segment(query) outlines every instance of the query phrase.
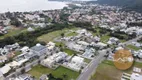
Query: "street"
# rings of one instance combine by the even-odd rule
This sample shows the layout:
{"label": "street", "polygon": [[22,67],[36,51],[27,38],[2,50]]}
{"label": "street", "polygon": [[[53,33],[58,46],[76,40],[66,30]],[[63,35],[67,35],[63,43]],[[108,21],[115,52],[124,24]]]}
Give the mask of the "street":
{"label": "street", "polygon": [[[90,76],[94,74],[98,65],[101,61],[105,59],[103,56],[105,55],[107,50],[109,50],[109,48],[104,51],[99,51],[99,54],[96,59],[95,57],[90,63],[83,71],[80,75],[77,80],[89,80],[90,77],[92,77]],[[134,41],[137,41],[140,37],[141,39],[142,35],[140,36],[139,36],[133,39],[126,42],[122,43],[123,45],[127,45]]]}
{"label": "street", "polygon": [[89,80],[90,76],[94,73],[98,65],[101,61],[105,59],[104,56],[106,53],[106,51],[109,49],[105,49],[107,50],[99,51],[98,50],[99,54],[96,59],[95,57],[90,63],[83,71],[80,75],[77,80]]}

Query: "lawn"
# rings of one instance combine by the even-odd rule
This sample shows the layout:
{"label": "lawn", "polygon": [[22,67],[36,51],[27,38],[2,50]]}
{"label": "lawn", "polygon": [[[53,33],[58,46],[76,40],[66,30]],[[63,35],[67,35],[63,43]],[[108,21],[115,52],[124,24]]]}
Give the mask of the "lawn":
{"label": "lawn", "polygon": [[77,52],[70,49],[66,48],[64,43],[60,42],[55,42],[57,47],[62,47],[62,51],[67,53],[69,55],[77,54]]}
{"label": "lawn", "polygon": [[135,50],[136,51],[141,49],[137,47],[132,45],[127,45],[126,47],[130,49]]}
{"label": "lawn", "polygon": [[54,42],[57,47],[64,47],[66,45],[64,43],[60,42]]}
{"label": "lawn", "polygon": [[108,39],[109,41],[110,36],[107,35],[107,34],[103,36],[102,35],[101,40],[102,42],[107,43]]}
{"label": "lawn", "polygon": [[15,51],[14,54],[15,54],[14,57],[18,56],[19,55],[23,53],[19,51]]}
{"label": "lawn", "polygon": [[137,67],[142,68],[142,63],[136,62],[134,62],[133,66],[127,70],[123,71],[117,69],[114,65],[112,61],[105,60],[100,64],[99,65],[96,70],[95,74],[92,76],[91,76],[90,80],[120,80],[121,78],[122,73],[124,72],[128,73],[132,73],[133,68],[134,66]]}
{"label": "lawn", "polygon": [[38,79],[39,79],[39,77],[43,74],[47,74],[52,73],[53,76],[57,78],[63,78],[63,75],[67,75],[66,79],[62,79],[65,80],[71,80],[71,79],[75,80],[79,75],[79,73],[66,68],[62,67],[61,66],[54,70],[47,68],[41,65],[38,65],[34,67],[33,66],[32,71],[31,69],[28,73],[34,76]]}
{"label": "lawn", "polygon": [[69,49],[68,48],[64,48],[63,51],[67,53],[69,55],[77,54],[77,52]]}
{"label": "lawn", "polygon": [[90,59],[84,58],[84,62],[89,63],[92,61]]}

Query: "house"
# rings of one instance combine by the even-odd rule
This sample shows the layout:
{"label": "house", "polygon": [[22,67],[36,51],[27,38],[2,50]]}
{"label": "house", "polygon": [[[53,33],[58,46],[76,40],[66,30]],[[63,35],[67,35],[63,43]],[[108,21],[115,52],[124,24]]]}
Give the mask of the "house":
{"label": "house", "polygon": [[36,30],[31,27],[30,27],[26,30],[30,32],[34,31]]}
{"label": "house", "polygon": [[141,80],[142,79],[142,75],[137,73],[132,73],[131,78],[130,76],[130,80]]}
{"label": "house", "polygon": [[9,78],[9,80],[35,80],[31,75],[27,74],[24,74],[14,77]]}
{"label": "house", "polygon": [[0,80],[4,80],[4,74],[3,76],[2,72],[0,72]]}
{"label": "house", "polygon": [[18,43],[15,43],[11,45],[7,45],[3,48],[10,50],[8,51],[12,51],[18,49],[20,48],[18,47],[20,47]]}
{"label": "house", "polygon": [[65,63],[63,64],[70,68],[76,71],[78,71],[82,68],[80,67],[83,67],[84,62],[84,58],[82,58],[78,56],[74,56],[71,60],[71,62]]}
{"label": "house", "polygon": [[90,44],[84,41],[77,41],[77,44],[84,46],[88,46]]}
{"label": "house", "polygon": [[54,54],[41,61],[41,65],[51,68],[52,68],[56,65],[55,64],[60,62],[61,61],[67,60],[66,59],[67,55],[68,54],[64,52],[60,52],[56,54]]}
{"label": "house", "polygon": [[94,40],[95,42],[99,42],[100,41],[100,37],[96,36],[95,35]]}
{"label": "house", "polygon": [[138,34],[136,35],[142,35],[142,29],[138,29],[136,33]]}
{"label": "house", "polygon": [[0,55],[5,55],[9,53],[9,49],[5,48],[0,48]]}
{"label": "house", "polygon": [[95,49],[91,48],[86,48],[84,53],[81,55],[86,58],[91,59],[95,56]]}
{"label": "house", "polygon": [[4,55],[5,56],[0,56],[0,63],[2,63],[6,61],[7,59],[8,58]]}
{"label": "house", "polygon": [[110,40],[107,42],[107,43],[111,45],[113,44],[117,44],[119,41],[120,40],[114,37],[112,37],[108,39]]}
{"label": "house", "polygon": [[140,51],[137,51],[138,55],[138,57],[142,58],[142,50],[138,50]]}
{"label": "house", "polygon": [[134,67],[133,70],[132,74],[124,73],[123,74],[121,80],[141,80],[142,78],[142,69],[140,68]]}
{"label": "house", "polygon": [[67,45],[69,49],[70,49],[80,52],[84,51],[87,46],[80,45],[73,42],[69,42]]}
{"label": "house", "polygon": [[40,80],[49,80],[48,76],[44,74],[40,77]]}
{"label": "house", "polygon": [[92,46],[97,47],[101,49],[108,46],[107,45],[107,44],[101,42],[95,43],[93,42],[89,45]]}
{"label": "house", "polygon": [[125,48],[122,47],[118,47],[114,49],[117,51]]}
{"label": "house", "polygon": [[47,51],[47,47],[40,44],[36,44],[36,46],[30,48],[31,52],[35,53],[34,54],[34,55],[39,56],[40,56],[47,53],[48,49]]}
{"label": "house", "polygon": [[137,47],[141,47],[142,45],[142,44],[141,44],[137,42],[132,42],[133,45]]}
{"label": "house", "polygon": [[7,73],[11,70],[11,67],[8,65],[3,66],[1,69],[0,67],[0,71],[3,75]]}
{"label": "house", "polygon": [[55,47],[55,43],[51,42],[50,41],[47,45],[46,44],[47,48],[49,51],[53,51]]}
{"label": "house", "polygon": [[19,50],[23,53],[31,51],[30,50],[28,46],[24,46],[24,47]]}

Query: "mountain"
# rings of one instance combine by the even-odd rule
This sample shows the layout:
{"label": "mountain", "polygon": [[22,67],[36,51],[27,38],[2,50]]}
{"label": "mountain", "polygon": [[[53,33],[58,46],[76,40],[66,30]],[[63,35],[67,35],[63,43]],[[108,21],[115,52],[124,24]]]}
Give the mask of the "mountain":
{"label": "mountain", "polygon": [[[95,3],[103,4],[107,4],[113,6],[119,6],[124,8],[122,9],[129,10],[134,10],[140,12],[142,12],[142,0],[99,0],[96,2]],[[92,1],[90,2],[88,3],[90,3],[94,2]]]}

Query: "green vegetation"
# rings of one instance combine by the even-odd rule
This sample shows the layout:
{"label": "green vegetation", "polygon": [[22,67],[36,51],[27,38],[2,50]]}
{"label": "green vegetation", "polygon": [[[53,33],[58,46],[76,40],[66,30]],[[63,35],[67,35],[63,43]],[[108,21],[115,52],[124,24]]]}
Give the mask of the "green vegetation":
{"label": "green vegetation", "polygon": [[65,47],[65,44],[61,42],[53,42],[55,43],[57,47]]}
{"label": "green vegetation", "polygon": [[[64,33],[66,35],[65,33],[69,32],[69,30],[73,30],[77,28],[72,27],[74,28],[69,29],[71,28],[65,28],[61,30],[58,30],[45,34],[42,35],[37,38],[38,41],[43,41],[47,43],[50,41],[54,41],[52,40],[58,37],[61,37],[61,34]],[[71,35],[75,35],[73,34],[68,34],[68,36]]]}
{"label": "green vegetation", "polygon": [[50,41],[54,41],[52,40],[60,36],[62,34],[60,33],[65,33],[66,31],[66,29],[62,29],[64,30],[59,30],[55,31],[45,34],[42,35],[37,38],[37,40],[46,42],[47,43]]}
{"label": "green vegetation", "polygon": [[18,51],[15,51],[14,54],[15,54],[14,57],[19,55],[23,52]]}
{"label": "green vegetation", "polygon": [[[140,12],[142,12],[142,8],[141,10],[142,5],[142,1],[140,0],[120,0],[122,1],[116,0],[98,0],[97,3],[102,4],[107,4],[113,6],[119,6],[123,8],[123,10],[128,11],[132,11],[130,10],[134,11],[133,10]],[[93,3],[93,1],[89,2],[92,3]],[[95,0],[94,3],[96,3]]]}
{"label": "green vegetation", "polygon": [[[58,78],[62,78],[64,80],[69,80],[74,79],[75,80],[79,75],[79,73],[71,70],[64,67],[61,67],[61,66],[54,70],[48,68],[41,65],[36,65],[38,66],[33,67],[28,73],[32,75],[33,76],[35,76],[38,80],[39,78],[42,74],[50,74],[51,73],[54,77]],[[67,75],[66,79],[64,79],[63,75]]]}
{"label": "green vegetation", "polygon": [[135,67],[142,68],[142,63],[136,62],[135,61],[132,67],[128,69],[123,71],[119,70],[114,66],[113,62],[108,60],[104,60],[101,64],[100,63],[96,70],[95,74],[92,76],[91,76],[90,80],[95,80],[93,79],[98,80],[120,80],[121,76],[123,73],[124,72],[128,73],[132,73],[133,67]]}
{"label": "green vegetation", "polygon": [[101,37],[101,41],[105,43],[109,40],[110,36],[106,35],[105,35]]}
{"label": "green vegetation", "polygon": [[65,52],[69,55],[73,55],[78,53],[77,52],[70,49],[66,48],[64,43],[60,42],[55,42],[57,47],[60,47],[61,49],[61,51]]}
{"label": "green vegetation", "polygon": [[66,35],[67,37],[70,36],[76,36],[78,34],[76,32],[72,32]]}
{"label": "green vegetation", "polygon": [[33,67],[28,73],[32,75],[33,77],[34,75],[36,79],[37,77],[37,79],[43,74],[48,74],[52,72],[53,70],[45,67],[41,65],[36,65],[38,66]]}
{"label": "green vegetation", "polygon": [[12,29],[8,30],[8,33],[3,35],[4,36],[0,36],[0,39],[4,39],[5,37],[14,36],[23,32],[27,31],[26,27],[25,29],[16,28],[12,27]]}
{"label": "green vegetation", "polygon": [[66,48],[65,48],[62,50],[68,54],[68,55],[72,55],[77,54],[77,52]]}
{"label": "green vegetation", "polygon": [[71,26],[67,24],[60,24],[56,23],[53,25],[51,25],[44,28],[37,28],[35,31],[31,32],[25,31],[27,32],[22,32],[18,34],[13,36],[9,36],[4,38],[0,40],[0,47],[3,47],[5,45],[12,44],[16,42],[17,42],[21,45],[19,46],[26,46],[24,45],[31,47],[40,42],[40,41],[37,40],[37,37],[42,36],[44,34],[46,34],[54,31],[61,30],[65,28],[70,28]]}
{"label": "green vegetation", "polygon": [[[95,80],[93,79],[98,80],[120,80],[122,73],[121,71],[115,68],[115,66],[113,66],[113,62],[111,61],[106,60],[104,61],[100,64],[99,65],[97,69],[96,68],[96,72],[93,76],[92,75],[90,80]],[[103,77],[102,78],[102,76],[103,76]]]}
{"label": "green vegetation", "polygon": [[136,51],[140,49],[140,48],[137,47],[132,45],[127,45],[126,47],[128,48]]}
{"label": "green vegetation", "polygon": [[84,58],[84,62],[89,63],[92,61],[90,59]]}

